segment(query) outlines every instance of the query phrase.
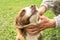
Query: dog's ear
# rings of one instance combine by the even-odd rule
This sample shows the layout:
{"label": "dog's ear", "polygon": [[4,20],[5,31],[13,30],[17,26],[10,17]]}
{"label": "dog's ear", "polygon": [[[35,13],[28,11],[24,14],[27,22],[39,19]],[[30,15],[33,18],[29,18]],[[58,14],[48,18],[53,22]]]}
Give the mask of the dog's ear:
{"label": "dog's ear", "polygon": [[17,15],[15,21],[15,25],[17,26],[21,25],[18,23],[20,22],[20,18],[19,15]]}
{"label": "dog's ear", "polygon": [[22,17],[25,15],[26,10],[24,9],[23,9],[19,12],[19,16]]}
{"label": "dog's ear", "polygon": [[15,24],[17,27],[18,25],[18,29],[20,25],[21,27],[21,22],[22,18],[25,14],[25,10],[24,9],[20,11],[16,17]]}

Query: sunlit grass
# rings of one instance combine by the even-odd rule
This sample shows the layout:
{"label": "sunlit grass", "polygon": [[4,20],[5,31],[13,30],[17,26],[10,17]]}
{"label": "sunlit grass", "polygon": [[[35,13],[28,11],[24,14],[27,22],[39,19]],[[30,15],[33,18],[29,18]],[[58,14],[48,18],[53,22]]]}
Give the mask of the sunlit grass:
{"label": "sunlit grass", "polygon": [[[16,34],[16,29],[14,25],[15,19],[16,16],[19,10],[23,8],[32,4],[34,4],[38,7],[39,7],[42,1],[43,0],[0,0],[0,40],[15,40]],[[48,29],[42,32],[43,35],[45,40],[50,40],[48,39],[46,39],[46,37],[49,38],[49,36],[45,36],[47,35],[50,35],[50,38],[51,39],[52,36],[51,35],[53,35],[55,33],[54,29]],[[53,18],[55,16],[51,11],[47,11],[44,15],[50,18]],[[60,38],[59,34],[60,36],[59,32],[60,30],[59,29],[55,29],[57,30],[57,37],[58,35],[57,39],[59,40]],[[49,30],[49,31],[48,32],[48,30]]]}

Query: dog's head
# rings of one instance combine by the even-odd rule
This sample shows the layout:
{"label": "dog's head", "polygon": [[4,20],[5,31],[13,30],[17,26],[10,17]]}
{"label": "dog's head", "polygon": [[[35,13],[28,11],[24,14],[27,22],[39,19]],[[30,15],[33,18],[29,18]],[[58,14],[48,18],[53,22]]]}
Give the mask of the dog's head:
{"label": "dog's head", "polygon": [[16,18],[16,25],[18,26],[22,26],[26,25],[30,23],[30,20],[31,16],[32,16],[37,13],[38,10],[36,6],[35,5],[31,5],[31,6],[24,8],[19,12]]}

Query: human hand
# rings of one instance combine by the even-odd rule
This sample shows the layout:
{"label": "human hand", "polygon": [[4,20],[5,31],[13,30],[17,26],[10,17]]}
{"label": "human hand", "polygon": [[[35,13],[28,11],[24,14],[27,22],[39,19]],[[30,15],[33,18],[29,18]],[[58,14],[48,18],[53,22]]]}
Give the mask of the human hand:
{"label": "human hand", "polygon": [[[44,23],[46,23],[50,20],[48,18],[44,16],[40,16],[41,23],[40,21],[40,23],[36,23],[34,26],[34,24],[28,25],[29,26],[25,28],[26,32],[30,34],[30,35],[34,35],[38,34],[38,33],[46,28],[44,25],[46,24]],[[47,24],[46,25],[47,27]]]}
{"label": "human hand", "polygon": [[54,19],[50,19],[44,16],[40,16],[41,23],[40,21],[39,26],[40,24],[39,28],[40,26],[40,31],[41,31],[47,28],[54,28],[56,25],[56,23]]}
{"label": "human hand", "polygon": [[25,28],[26,32],[30,34],[31,35],[35,35],[39,33],[40,31],[40,27],[39,29],[38,25],[33,25],[33,24]]}
{"label": "human hand", "polygon": [[54,19],[50,19],[44,16],[40,16],[40,18],[41,22],[36,24],[37,25],[33,25],[33,24],[28,27],[25,28],[26,32],[30,34],[31,35],[35,35],[39,33],[41,31],[48,28],[54,28],[55,26],[55,20]]}

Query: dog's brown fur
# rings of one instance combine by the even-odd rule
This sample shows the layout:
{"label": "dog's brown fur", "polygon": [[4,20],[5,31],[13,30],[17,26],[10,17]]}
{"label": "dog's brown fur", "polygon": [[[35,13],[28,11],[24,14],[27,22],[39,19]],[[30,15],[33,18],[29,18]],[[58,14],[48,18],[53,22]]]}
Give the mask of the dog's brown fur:
{"label": "dog's brown fur", "polygon": [[[21,10],[21,12],[18,13],[17,17],[16,17],[16,30],[17,30],[17,37],[16,37],[16,40],[25,40],[23,32],[24,30],[18,27],[22,27],[23,25],[25,25],[25,22],[23,22],[22,18],[24,19],[23,17],[25,13],[25,10]],[[26,19],[26,18],[25,19]],[[26,23],[27,24],[27,23]]]}
{"label": "dog's brown fur", "polygon": [[[25,16],[25,13],[26,11],[23,9],[18,14],[16,18],[16,30],[17,30],[17,36],[16,36],[16,40],[27,40],[25,39],[26,33],[25,32],[27,32],[24,30],[24,28],[22,28],[23,26],[26,25],[30,23],[29,19],[33,14],[30,17]],[[35,8],[32,8],[33,6],[30,7],[32,8],[32,11],[35,11],[36,14],[37,11],[36,10],[33,10],[33,9],[35,9]],[[40,38],[41,38],[41,37]],[[41,40],[41,39],[40,40]]]}

